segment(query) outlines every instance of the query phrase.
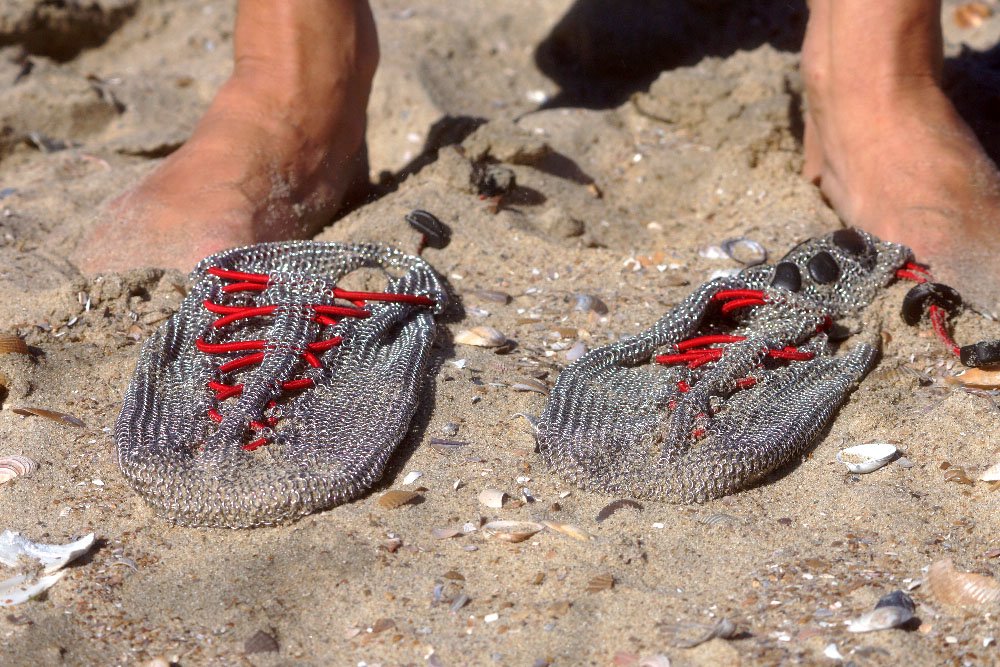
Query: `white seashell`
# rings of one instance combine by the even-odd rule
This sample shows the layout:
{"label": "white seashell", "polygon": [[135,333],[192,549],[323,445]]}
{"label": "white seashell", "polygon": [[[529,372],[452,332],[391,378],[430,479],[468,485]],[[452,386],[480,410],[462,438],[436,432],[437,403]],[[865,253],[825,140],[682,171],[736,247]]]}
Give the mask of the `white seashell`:
{"label": "white seashell", "polygon": [[480,492],[478,496],[479,501],[486,506],[495,509],[499,509],[503,507],[503,504],[507,497],[507,495],[504,491],[488,488]]}
{"label": "white seashell", "polygon": [[914,616],[915,606],[912,598],[901,591],[896,591],[881,598],[876,605],[875,609],[850,622],[847,628],[848,632],[861,633],[896,628],[909,622]]}
{"label": "white seashell", "polygon": [[548,520],[540,522],[547,528],[554,531],[559,532],[576,540],[586,542],[596,537],[585,530],[572,524],[565,523]]}
{"label": "white seashell", "polygon": [[28,457],[17,455],[0,457],[0,484],[7,482],[19,476],[27,476],[33,473],[37,468],[37,463]]}
{"label": "white seashell", "polygon": [[744,237],[738,237],[723,241],[719,247],[724,254],[735,261],[746,266],[753,266],[764,263],[767,259],[767,251],[762,245],[751,239]]}
{"label": "white seashell", "polygon": [[15,566],[22,556],[38,560],[44,567],[44,572],[48,574],[57,571],[71,561],[90,550],[96,536],[92,533],[69,544],[61,545],[45,544],[32,542],[14,531],[7,530],[0,534],[0,563],[9,566]]}
{"label": "white seashell", "polygon": [[844,657],[840,652],[838,648],[835,643],[830,643],[825,647],[824,651],[824,655],[832,660],[843,661]]}
{"label": "white seashell", "polygon": [[464,534],[461,529],[445,528],[433,528],[431,532],[433,537],[438,540],[456,537]]}
{"label": "white seashell", "polygon": [[489,522],[482,527],[482,531],[485,536],[489,538],[494,538],[514,543],[520,542],[528,539],[543,529],[542,525],[534,522],[501,520]]}
{"label": "white seashell", "polygon": [[491,348],[503,346],[507,341],[507,337],[501,332],[493,327],[485,326],[478,326],[471,329],[459,331],[455,336],[454,341],[459,344]]}
{"label": "white seashell", "polygon": [[546,396],[549,392],[548,386],[542,381],[532,378],[526,378],[511,385],[511,390],[522,392],[535,392]]}
{"label": "white seashell", "polygon": [[713,245],[701,249],[698,251],[699,257],[710,259],[723,259],[728,257],[727,253],[719,246]]}
{"label": "white seashell", "polygon": [[20,604],[40,594],[52,586],[64,576],[65,572],[57,572],[57,573],[33,579],[27,575],[19,575],[0,582],[0,607]]}
{"label": "white seashell", "polygon": [[894,445],[886,443],[871,443],[852,446],[843,450],[836,455],[836,459],[847,467],[850,472],[863,474],[869,473],[882,467],[891,461],[896,455],[898,450]]}
{"label": "white seashell", "polygon": [[587,348],[585,344],[581,341],[577,341],[571,348],[564,353],[567,360],[571,362],[578,360],[586,354]]}
{"label": "white seashell", "polygon": [[671,662],[668,656],[662,654],[658,654],[643,658],[638,662],[638,667],[671,667]]}
{"label": "white seashell", "polygon": [[999,461],[987,469],[979,478],[982,481],[1000,481],[1000,461]]}
{"label": "white seashell", "polygon": [[410,471],[404,478],[402,483],[405,485],[411,484],[421,477],[423,473],[418,471]]}

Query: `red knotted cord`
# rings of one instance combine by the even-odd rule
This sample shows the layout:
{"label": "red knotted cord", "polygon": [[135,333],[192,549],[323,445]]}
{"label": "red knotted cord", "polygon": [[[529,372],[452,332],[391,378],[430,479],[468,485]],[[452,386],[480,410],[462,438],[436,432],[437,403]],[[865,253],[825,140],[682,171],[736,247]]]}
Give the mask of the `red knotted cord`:
{"label": "red knotted cord", "polygon": [[[345,317],[364,319],[372,314],[364,308],[367,301],[410,304],[417,306],[432,306],[436,303],[431,297],[406,294],[348,291],[335,287],[329,292],[332,297],[353,303],[354,307],[319,304],[308,304],[305,314],[321,326],[335,326]],[[212,355],[246,351],[251,353],[219,364],[218,371],[224,374],[261,363],[267,352],[276,348],[263,339],[210,343],[199,337],[195,344],[199,351]],[[222,304],[207,299],[202,303],[208,311],[221,316],[212,323],[213,329],[221,329],[231,324],[256,317],[272,316],[279,310],[280,305],[254,306],[238,306]],[[261,292],[271,285],[271,278],[267,275],[210,267],[206,273],[231,282],[221,288],[224,294],[243,292]],[[333,336],[327,339],[307,343],[298,353],[310,367],[319,368],[322,363],[317,353],[322,353],[342,344],[342,336]],[[239,383],[232,384],[211,380],[207,384],[218,403],[242,394],[244,385]],[[281,391],[295,391],[315,386],[311,378],[300,378],[278,382]],[[262,420],[251,420],[250,428],[258,431],[275,426],[279,421],[277,417],[268,417]],[[243,446],[245,450],[252,451],[268,443],[267,437],[261,437]],[[218,424],[224,417],[215,407],[208,410],[208,417]],[[268,408],[276,407],[275,401],[270,401]]]}
{"label": "red knotted cord", "polygon": [[[928,307],[930,321],[934,332],[946,347],[957,356],[960,356],[960,348],[956,343],[948,330],[947,322],[949,314],[945,309],[933,304]],[[897,270],[895,274],[897,278],[912,281],[918,283],[925,283],[934,279],[928,266],[914,262],[907,262],[903,268]]]}

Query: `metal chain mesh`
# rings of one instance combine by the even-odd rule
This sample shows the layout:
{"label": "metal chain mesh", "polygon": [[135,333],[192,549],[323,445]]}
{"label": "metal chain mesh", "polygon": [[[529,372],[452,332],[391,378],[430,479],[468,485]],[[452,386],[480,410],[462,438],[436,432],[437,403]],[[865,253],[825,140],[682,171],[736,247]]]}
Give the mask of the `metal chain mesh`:
{"label": "metal chain mesh", "polygon": [[[130,485],[164,516],[182,525],[244,527],[275,524],[349,500],[378,480],[389,456],[404,436],[416,408],[435,331],[432,308],[408,303],[366,301],[369,318],[344,317],[335,325],[316,323],[314,306],[353,306],[333,297],[333,290],[345,275],[365,267],[384,271],[387,293],[431,296],[439,313],[448,299],[442,282],[425,261],[382,246],[309,242],[265,243],[226,251],[203,260],[194,271],[195,285],[178,310],[143,346],[114,431],[120,467]],[[197,348],[198,338],[209,344],[259,339],[267,342],[260,363],[225,374],[218,369],[228,356],[207,354]],[[263,291],[223,291],[230,282],[208,272],[212,267],[269,276]],[[217,329],[212,325],[221,316],[206,309],[207,301],[242,309],[278,305],[269,316],[245,318]],[[321,363],[315,368],[302,355],[308,344],[340,336],[343,342],[316,354]],[[242,393],[223,402],[206,385],[223,380],[242,384]],[[310,379],[313,386],[296,390],[282,389],[281,382]],[[248,452],[248,441],[265,438],[267,445]],[[220,417],[218,424],[207,416],[213,409]]]}
{"label": "metal chain mesh", "polygon": [[[704,284],[646,331],[589,353],[560,374],[538,423],[539,450],[549,467],[582,486],[617,495],[694,503],[732,493],[753,483],[802,452],[873,365],[877,355],[877,335],[836,356],[822,330],[828,319],[859,313],[893,278],[896,270],[912,257],[908,248],[878,240],[859,230],[845,230],[800,244],[784,257],[778,279],[776,266],[757,266]],[[692,368],[651,363],[654,353],[676,351],[675,345],[694,336],[722,332],[746,338],[726,345],[719,360]],[[713,296],[725,290],[762,290],[765,303],[722,315]],[[768,352],[788,346],[813,355],[810,360],[784,361],[768,358]]]}

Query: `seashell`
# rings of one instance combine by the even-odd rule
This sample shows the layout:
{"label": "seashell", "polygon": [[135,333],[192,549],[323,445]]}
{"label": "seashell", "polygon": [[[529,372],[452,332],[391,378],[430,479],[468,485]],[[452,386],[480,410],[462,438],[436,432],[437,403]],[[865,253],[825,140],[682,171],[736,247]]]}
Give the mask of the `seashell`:
{"label": "seashell", "polygon": [[657,655],[648,656],[641,659],[638,663],[637,667],[671,667],[671,662],[668,656],[661,654],[655,654]]}
{"label": "seashell", "polygon": [[585,294],[576,294],[575,299],[574,310],[584,312],[593,312],[599,315],[604,315],[609,312],[608,307],[601,299],[593,295]]}
{"label": "seashell", "polygon": [[511,385],[511,389],[515,391],[526,392],[532,392],[539,393],[543,395],[548,395],[549,391],[548,387],[543,381],[532,378],[525,378]]}
{"label": "seashell", "polygon": [[58,572],[54,574],[33,579],[27,575],[19,575],[0,582],[0,607],[17,605],[37,596],[52,586],[65,575],[65,572]]}
{"label": "seashell", "polygon": [[508,339],[503,333],[493,327],[485,326],[478,326],[471,329],[459,331],[454,337],[454,341],[459,344],[490,348],[500,347],[506,343]]}
{"label": "seashell", "polygon": [[410,471],[404,478],[402,483],[405,485],[411,484],[421,477],[423,473],[419,471]]}
{"label": "seashell", "polygon": [[445,528],[434,528],[431,532],[433,537],[439,540],[448,539],[466,534],[461,529]]}
{"label": "seashell", "polygon": [[455,597],[450,606],[449,609],[451,613],[456,613],[470,601],[469,595],[464,594],[460,594]]}
{"label": "seashell", "polygon": [[586,345],[581,341],[576,341],[564,354],[567,361],[573,362],[583,357],[587,351]]}
{"label": "seashell", "polygon": [[881,598],[876,605],[874,610],[865,614],[849,623],[847,628],[848,632],[857,633],[869,632],[895,628],[905,624],[914,618],[915,605],[912,599],[902,591],[896,591]]}
{"label": "seashell", "polygon": [[659,626],[666,637],[666,641],[672,646],[680,648],[693,648],[715,638],[730,639],[736,635],[736,628],[734,623],[725,617],[714,624],[708,624],[692,622],[682,622],[674,624],[666,624]]}
{"label": "seashell", "polygon": [[869,473],[882,467],[891,461],[896,455],[898,450],[894,445],[887,443],[870,443],[853,446],[842,450],[836,455],[836,460],[845,465],[850,472],[862,474]]}
{"label": "seashell", "polygon": [[390,490],[381,495],[377,501],[380,506],[386,509],[396,509],[407,504],[410,504],[422,497],[418,493],[413,491],[401,490]]}
{"label": "seashell", "polygon": [[955,384],[973,388],[986,389],[993,389],[1000,388],[1000,370],[990,370],[979,368],[971,368],[959,375],[946,377],[945,381],[951,384]]}
{"label": "seashell", "polygon": [[956,570],[952,560],[948,558],[936,562],[928,569],[927,582],[931,592],[936,599],[945,604],[957,607],[971,607],[1000,604],[1000,582],[988,576]]}
{"label": "seashell", "polygon": [[436,438],[431,438],[430,442],[430,446],[438,452],[447,453],[453,453],[467,446],[470,443],[463,441],[458,441]]}
{"label": "seashell", "polygon": [[37,416],[77,427],[86,427],[85,423],[76,417],[69,414],[42,408],[26,407],[17,407],[12,409],[13,412],[24,416]]}
{"label": "seashell", "polygon": [[1000,481],[1000,461],[987,468],[979,478],[982,481]]}
{"label": "seashell", "polygon": [[551,530],[561,533],[579,541],[586,542],[595,538],[595,536],[581,528],[572,524],[564,523],[548,520],[542,520],[542,525]]}
{"label": "seashell", "polygon": [[970,478],[964,468],[960,467],[951,467],[945,472],[944,481],[968,485],[973,485],[974,481]]}
{"label": "seashell", "polygon": [[501,291],[487,290],[472,290],[468,293],[484,301],[486,301],[503,304],[509,304],[512,298],[510,294]]}
{"label": "seashell", "polygon": [[0,333],[0,354],[19,354],[30,355],[30,351],[26,343],[19,337],[13,334]]}
{"label": "seashell", "polygon": [[593,577],[589,580],[585,590],[589,593],[594,593],[612,589],[614,586],[615,580],[612,574],[604,573]]}
{"label": "seashell", "polygon": [[524,418],[532,428],[533,432],[537,433],[538,429],[538,425],[539,417],[537,416],[525,413],[514,413],[510,418],[520,417]]}
{"label": "seashell", "polygon": [[64,545],[36,543],[31,541],[14,531],[6,530],[0,534],[0,563],[9,566],[15,566],[21,557],[27,557],[36,560],[43,565],[45,574],[50,574],[60,569],[71,561],[89,551],[95,541],[95,535],[91,533],[75,541]]}
{"label": "seashell", "polygon": [[722,241],[719,246],[720,250],[729,258],[745,266],[754,266],[766,262],[768,255],[766,249],[759,243],[751,239],[744,237],[738,237]]}
{"label": "seashell", "polygon": [[744,523],[744,522],[741,518],[731,515],[723,513],[716,513],[700,519],[699,518],[699,523],[709,526],[740,525]]}
{"label": "seashell", "polygon": [[543,529],[542,525],[534,522],[505,520],[489,522],[482,527],[482,531],[485,536],[489,538],[495,538],[513,543],[517,543],[528,539]]}
{"label": "seashell", "polygon": [[617,511],[624,508],[632,508],[640,511],[644,510],[644,506],[636,501],[628,499],[620,499],[612,502],[600,510],[596,518],[596,522],[600,523],[612,516]]}
{"label": "seashell", "polygon": [[495,509],[499,509],[503,507],[503,503],[507,499],[507,495],[504,491],[488,488],[480,492],[478,496],[479,501],[486,506]]}
{"label": "seashell", "polygon": [[28,457],[19,455],[12,455],[8,456],[0,457],[0,485],[20,476],[28,476],[37,470],[37,463]]}

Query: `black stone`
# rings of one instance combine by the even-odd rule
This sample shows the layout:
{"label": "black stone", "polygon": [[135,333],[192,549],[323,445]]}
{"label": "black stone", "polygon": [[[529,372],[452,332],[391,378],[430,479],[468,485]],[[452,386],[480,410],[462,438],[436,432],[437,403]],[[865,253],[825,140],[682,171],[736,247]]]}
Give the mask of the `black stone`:
{"label": "black stone", "polygon": [[816,283],[823,284],[827,284],[836,281],[840,274],[840,269],[834,257],[828,252],[824,251],[820,251],[810,258],[807,265],[809,273],[812,278]]}
{"label": "black stone", "polygon": [[449,228],[434,215],[424,210],[417,209],[404,216],[407,223],[423,235],[425,240],[425,245],[435,248],[444,248],[450,241],[451,232]]}
{"label": "black stone", "polygon": [[1000,340],[994,340],[990,341],[982,341],[972,344],[960,347],[960,359],[963,364],[970,367],[978,367],[994,365],[1000,363]]}
{"label": "black stone", "polygon": [[801,289],[802,281],[800,270],[797,265],[792,262],[786,261],[782,261],[775,266],[774,273],[771,283],[772,286],[782,288],[792,292],[797,292]]}
{"label": "black stone", "polygon": [[866,238],[857,230],[853,228],[847,228],[838,230],[832,234],[832,242],[839,248],[852,255],[859,256],[864,254],[870,249]]}
{"label": "black stone", "polygon": [[926,309],[931,305],[936,305],[953,314],[962,304],[962,298],[958,291],[946,285],[939,283],[926,282],[917,285],[910,289],[903,300],[901,311],[902,319],[909,325],[915,325],[920,321]]}

